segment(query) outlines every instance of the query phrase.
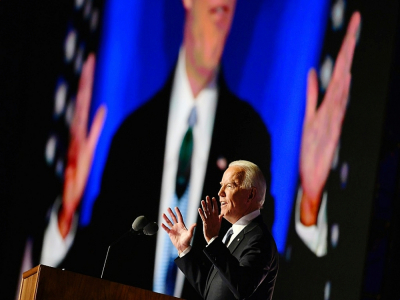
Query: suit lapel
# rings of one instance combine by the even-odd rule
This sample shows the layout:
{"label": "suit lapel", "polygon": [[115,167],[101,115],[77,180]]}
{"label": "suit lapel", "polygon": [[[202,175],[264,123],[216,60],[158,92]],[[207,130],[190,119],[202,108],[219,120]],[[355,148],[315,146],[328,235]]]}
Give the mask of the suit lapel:
{"label": "suit lapel", "polygon": [[[255,227],[257,227],[259,222],[262,222],[262,217],[260,214],[260,216],[256,218],[241,231],[230,244],[228,248],[233,255],[235,251],[245,238],[246,234],[247,234],[252,231]],[[216,268],[212,266],[208,277],[207,282],[205,297],[206,298],[209,291],[210,286],[214,279],[217,273],[218,272]]]}
{"label": "suit lapel", "polygon": [[261,215],[256,218],[241,231],[230,244],[228,248],[232,254],[233,254],[236,249],[242,242],[245,238],[245,235],[251,231],[257,226],[260,221],[262,222],[262,218]]}

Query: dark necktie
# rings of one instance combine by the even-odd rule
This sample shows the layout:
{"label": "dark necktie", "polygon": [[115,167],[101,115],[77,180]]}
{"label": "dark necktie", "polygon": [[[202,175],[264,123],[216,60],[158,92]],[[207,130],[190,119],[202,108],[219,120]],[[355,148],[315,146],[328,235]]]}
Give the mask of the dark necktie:
{"label": "dark necktie", "polygon": [[230,240],[233,234],[233,231],[232,226],[227,232],[225,236],[225,240],[224,243],[227,247],[228,245]]}
{"label": "dark necktie", "polygon": [[193,149],[193,128],[196,123],[197,119],[197,114],[196,107],[194,106],[189,116],[188,123],[188,128],[184,137],[181,144],[179,155],[178,167],[177,171],[176,180],[176,187],[175,191],[179,201],[186,190],[190,179],[191,166],[191,162]]}

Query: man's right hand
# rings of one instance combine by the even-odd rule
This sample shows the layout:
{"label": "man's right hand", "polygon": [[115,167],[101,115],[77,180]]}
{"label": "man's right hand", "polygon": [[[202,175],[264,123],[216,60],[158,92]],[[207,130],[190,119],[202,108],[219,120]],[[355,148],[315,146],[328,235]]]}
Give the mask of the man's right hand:
{"label": "man's right hand", "polygon": [[190,246],[190,242],[193,236],[196,225],[195,223],[191,225],[189,229],[186,228],[182,215],[178,207],[175,207],[175,211],[177,215],[177,219],[170,207],[168,208],[168,212],[171,218],[171,221],[164,213],[163,216],[164,220],[169,227],[162,223],[162,227],[168,234],[173,244],[178,251],[179,254],[183,252],[187,248]]}
{"label": "man's right hand", "polygon": [[95,63],[95,58],[94,54],[90,54],[83,67],[77,94],[75,111],[70,131],[70,138],[63,190],[62,203],[58,216],[58,225],[61,236],[65,238],[68,234],[70,230],[74,214],[81,200],[87,181],[91,167],[94,153],[102,130],[106,114],[106,108],[104,105],[100,106],[96,113],[91,128],[87,133],[88,122],[88,118],[91,100],[93,84]]}

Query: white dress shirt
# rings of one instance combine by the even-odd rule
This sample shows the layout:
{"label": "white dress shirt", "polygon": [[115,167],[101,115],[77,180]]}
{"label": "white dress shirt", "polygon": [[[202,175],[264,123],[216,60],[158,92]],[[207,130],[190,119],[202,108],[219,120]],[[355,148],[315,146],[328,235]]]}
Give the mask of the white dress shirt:
{"label": "white dress shirt", "polygon": [[245,227],[254,219],[260,215],[260,210],[256,210],[246,215],[241,218],[235,223],[232,226],[233,233],[227,246],[228,247],[232,242]]}
{"label": "white dress shirt", "polygon": [[75,236],[77,228],[79,217],[78,213],[75,214],[72,222],[70,230],[65,238],[62,237],[59,231],[58,222],[58,212],[61,205],[61,197],[58,197],[52,207],[50,214],[50,220],[45,232],[41,255],[40,259],[40,263],[45,265],[50,266],[56,267],[64,258],[68,252],[73,243]]}
{"label": "white dress shirt", "polygon": [[305,244],[316,256],[321,257],[327,254],[328,242],[327,238],[328,234],[327,209],[326,207],[327,203],[327,192],[324,192],[322,198],[320,207],[317,218],[317,225],[307,226],[303,225],[300,220],[300,204],[302,196],[302,189],[300,188],[297,196],[295,208],[295,228],[297,233],[302,240]]}
{"label": "white dress shirt", "polygon": [[[186,71],[184,50],[183,47],[180,51],[172,88],[169,111],[165,153],[164,156],[164,162],[158,224],[164,222],[162,216],[172,204],[175,196],[175,183],[178,164],[180,147],[184,136],[188,128],[188,119],[193,106],[196,106],[197,114],[197,122],[193,129],[193,149],[191,165],[191,174],[190,176],[187,215],[183,217],[187,226],[197,222],[198,213],[197,210],[200,204],[211,142],[217,104],[218,94],[215,76],[211,81],[194,99]],[[162,234],[157,234],[157,241],[155,268],[154,277],[156,282],[162,263],[163,251],[165,242],[172,243]],[[178,271],[175,290],[175,296],[179,297],[183,288],[184,274]]]}

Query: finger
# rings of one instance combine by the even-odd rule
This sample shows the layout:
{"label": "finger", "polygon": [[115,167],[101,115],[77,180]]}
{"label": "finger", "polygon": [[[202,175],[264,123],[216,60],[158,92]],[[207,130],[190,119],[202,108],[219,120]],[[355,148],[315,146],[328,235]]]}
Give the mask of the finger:
{"label": "finger", "polygon": [[350,72],[351,67],[354,53],[357,32],[359,28],[361,20],[361,16],[359,12],[355,12],[352,16],[349,23],[345,37],[340,50],[338,54],[335,67],[332,78],[334,80],[338,80],[345,73]]}
{"label": "finger", "polygon": [[218,207],[217,202],[215,197],[212,198],[213,208],[213,213],[217,215],[218,215]]}
{"label": "finger", "polygon": [[106,112],[107,112],[106,106],[102,105],[97,111],[92,123],[88,139],[88,151],[92,156],[94,152],[98,142],[99,137],[101,133],[106,116]]}
{"label": "finger", "polygon": [[346,74],[350,72],[355,46],[355,38],[350,36],[346,37],[345,38],[345,39],[338,54],[332,75],[332,77],[331,81],[338,81],[342,79],[345,75]]}
{"label": "finger", "polygon": [[347,63],[348,59],[347,58],[347,54],[349,51],[348,46],[349,48],[349,37],[345,37],[341,46],[341,48],[337,56],[331,78],[330,83],[337,81],[339,81],[343,76],[348,68]]}
{"label": "finger", "polygon": [[354,12],[349,22],[348,28],[348,32],[349,36],[353,37],[354,41],[357,42],[357,35],[359,35],[359,32],[361,24],[361,14],[357,11],[358,12]]}
{"label": "finger", "polygon": [[167,226],[162,223],[161,225],[164,230],[169,234],[170,230]]}
{"label": "finger", "polygon": [[183,228],[186,228],[182,215],[178,207],[175,207],[175,210],[178,217],[178,221],[185,227]]}
{"label": "finger", "polygon": [[196,227],[196,223],[195,223],[193,224],[192,224],[188,230],[189,230],[191,236],[193,236],[195,227]]}
{"label": "finger", "polygon": [[170,207],[169,209],[168,207],[168,211],[171,217],[171,219],[172,219],[174,223],[178,223],[178,222],[175,215]]}
{"label": "finger", "polygon": [[343,85],[341,90],[341,94],[339,97],[339,101],[340,101],[337,106],[334,117],[336,122],[340,129],[344,118],[348,100],[350,88],[351,78],[351,74],[347,74],[344,79],[343,81]]}
{"label": "finger", "polygon": [[307,89],[306,112],[304,121],[307,122],[312,118],[316,110],[318,95],[318,83],[317,74],[314,68],[310,69],[308,73],[307,88]]}
{"label": "finger", "polygon": [[209,196],[206,197],[207,210],[208,214],[212,214],[211,213],[213,210],[211,201]]}
{"label": "finger", "polygon": [[94,54],[90,54],[87,59],[83,66],[78,88],[76,104],[74,122],[77,131],[76,134],[86,137],[86,130],[89,111],[91,100],[93,83],[95,64],[95,58]]}
{"label": "finger", "polygon": [[169,218],[163,213],[163,218],[167,224],[171,227],[173,226],[173,225]]}
{"label": "finger", "polygon": [[222,214],[220,214],[219,217],[219,222],[221,223],[224,215]]}
{"label": "finger", "polygon": [[351,81],[352,76],[350,75],[352,74],[348,74],[345,79],[344,82],[345,80],[343,91],[343,95],[342,97],[343,101],[342,105],[346,108],[349,97]]}
{"label": "finger", "polygon": [[207,222],[206,221],[206,218],[202,209],[200,208],[198,208],[198,212],[200,216],[200,218],[201,218],[203,223]]}
{"label": "finger", "polygon": [[344,101],[344,94],[349,91],[346,87],[347,83],[350,73],[344,73],[339,80],[335,80],[331,81],[327,89],[324,99],[323,103],[321,105],[321,109],[325,106],[325,109],[329,112],[330,116],[336,110],[344,110],[346,106],[343,105]]}
{"label": "finger", "polygon": [[206,204],[204,200],[202,200],[201,203],[202,209],[204,213],[202,214],[205,216],[207,216],[208,212],[207,214],[207,209]]}
{"label": "finger", "polygon": [[356,37],[360,26],[361,20],[361,16],[360,12],[356,11],[357,12],[354,12],[349,22],[346,35]]}

